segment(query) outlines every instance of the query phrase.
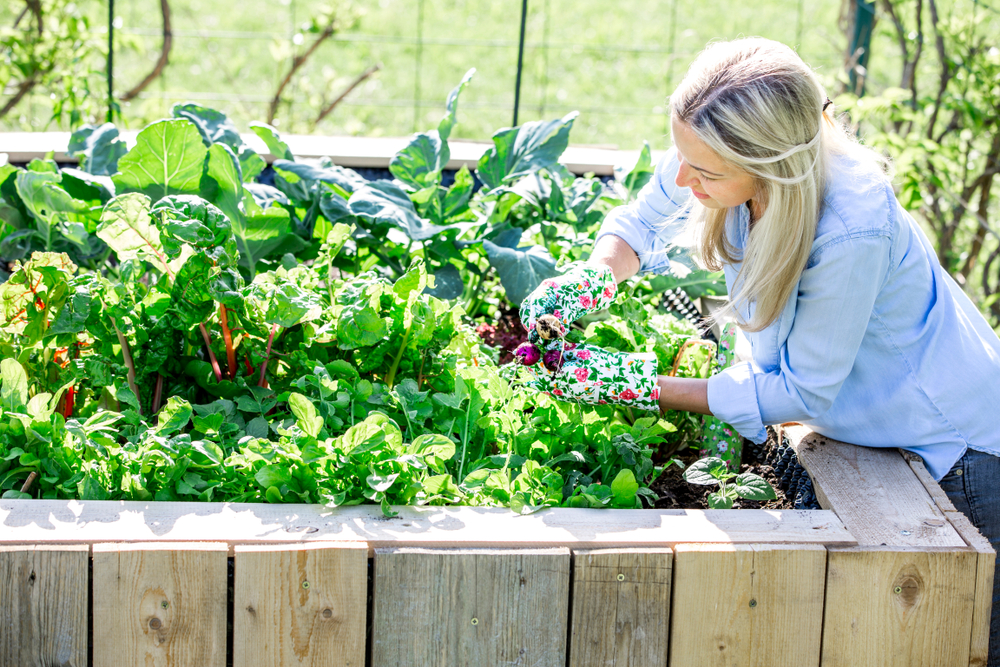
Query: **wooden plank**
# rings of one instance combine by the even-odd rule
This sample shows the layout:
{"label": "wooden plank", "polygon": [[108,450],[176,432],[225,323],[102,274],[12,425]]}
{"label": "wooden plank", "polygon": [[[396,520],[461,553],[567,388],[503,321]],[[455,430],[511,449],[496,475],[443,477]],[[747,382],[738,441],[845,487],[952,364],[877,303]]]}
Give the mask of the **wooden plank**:
{"label": "wooden plank", "polygon": [[969,667],[985,667],[988,659],[990,626],[997,556],[993,547],[965,515],[956,509],[947,495],[926,469],[920,457],[906,452],[901,452],[918,478],[951,524],[971,549],[977,553],[975,597],[970,645]]}
{"label": "wooden plank", "polygon": [[728,667],[809,667],[819,665],[823,617],[824,580],[826,549],[817,545],[677,545],[674,559],[674,591],[669,666],[680,667],[690,665]]}
{"label": "wooden plank", "polygon": [[[282,138],[299,160],[330,157],[333,163],[341,166],[387,168],[394,155],[408,145],[411,137],[371,137],[283,134]],[[52,151],[54,160],[62,162],[77,162],[66,153],[70,137],[70,132],[2,132],[0,136],[1,155],[7,155],[10,162],[25,163],[34,158],[43,158]],[[570,145],[558,160],[575,174],[594,173],[598,175],[612,175],[615,166],[621,165],[631,169],[639,155],[639,150],[619,150],[613,147],[579,146]],[[473,170],[484,151],[493,146],[492,142],[471,141],[451,138],[449,159],[446,169],[457,169],[464,165]],[[253,133],[242,134],[241,139],[270,163],[278,156],[271,155],[263,141]],[[121,138],[129,148],[135,146],[138,130],[121,131]],[[653,150],[652,155],[653,164],[657,163],[664,151]]]}
{"label": "wooden plank", "polygon": [[566,663],[570,554],[569,549],[427,549],[403,548],[375,550],[374,575],[372,647],[372,667],[411,665],[423,667],[466,665],[530,665],[540,667],[563,667]]}
{"label": "wooden plank", "polygon": [[334,543],[330,544],[316,543],[305,545],[237,546],[234,563],[234,667],[318,666],[364,667],[367,612],[367,547],[363,544]]}
{"label": "wooden plank", "polygon": [[573,564],[570,667],[603,667],[607,665],[618,667],[645,667],[651,665],[665,665],[668,657],[668,647],[672,569],[672,551],[668,549],[602,549],[573,551]]}
{"label": "wooden plank", "polygon": [[833,512],[802,510],[679,510],[647,509],[625,510],[550,508],[523,517],[505,508],[465,507],[395,507],[399,514],[391,519],[384,516],[378,506],[352,506],[333,510],[317,505],[287,505],[175,502],[0,500],[0,544],[49,543],[142,542],[146,541],[185,542],[209,540],[238,544],[362,541],[374,548],[412,546],[416,547],[587,548],[668,547],[681,542],[758,543],[812,543],[832,545],[854,545],[858,543]]}
{"label": "wooden plank", "polygon": [[822,667],[923,667],[962,666],[970,664],[970,644],[975,598],[977,554],[969,549],[922,550],[904,547],[857,547],[853,548],[829,548]]}
{"label": "wooden plank", "polygon": [[834,510],[860,545],[873,545],[927,547],[960,547],[966,544],[949,523],[907,463],[895,449],[854,446],[826,438],[800,425],[783,427],[802,464],[810,474],[821,507]]}
{"label": "wooden plank", "polygon": [[227,588],[227,545],[220,543],[189,543],[185,544],[94,544],[93,549],[93,660],[94,666],[149,667],[224,667],[226,659]]}
{"label": "wooden plank", "polygon": [[89,548],[84,545],[75,546],[19,547],[0,547],[0,665],[58,665],[66,667],[87,667],[88,580]]}

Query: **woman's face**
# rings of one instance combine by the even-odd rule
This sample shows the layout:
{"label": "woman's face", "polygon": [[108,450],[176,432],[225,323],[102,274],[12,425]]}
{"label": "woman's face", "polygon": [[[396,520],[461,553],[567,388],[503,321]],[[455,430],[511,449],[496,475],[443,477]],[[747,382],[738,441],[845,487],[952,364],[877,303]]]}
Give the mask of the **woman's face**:
{"label": "woman's face", "polygon": [[680,166],[674,182],[680,187],[690,188],[694,195],[702,205],[712,209],[728,208],[740,206],[751,200],[756,193],[754,179],[750,174],[724,161],[698,137],[690,126],[674,117],[671,122],[673,143],[677,149]]}

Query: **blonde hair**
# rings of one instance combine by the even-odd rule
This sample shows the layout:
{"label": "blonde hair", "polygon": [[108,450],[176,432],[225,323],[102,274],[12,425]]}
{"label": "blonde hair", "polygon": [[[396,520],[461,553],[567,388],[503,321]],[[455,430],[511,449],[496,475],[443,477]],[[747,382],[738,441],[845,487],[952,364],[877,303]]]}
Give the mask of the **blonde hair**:
{"label": "blonde hair", "polygon": [[[720,314],[735,317],[744,330],[761,331],[779,318],[807,263],[821,212],[831,155],[849,154],[860,171],[883,176],[889,165],[884,157],[858,144],[847,128],[833,120],[833,113],[824,109],[827,96],[817,76],[790,47],[763,38],[746,38],[709,45],[697,58],[670,99],[671,116],[689,126],[697,136],[725,162],[752,175],[756,185],[755,203],[763,204],[763,215],[752,223],[749,241],[741,254],[729,239],[726,225],[731,210],[692,206],[690,210],[702,262],[711,270],[720,270],[723,264],[743,261],[726,311]],[[749,323],[740,316],[740,309],[752,303],[756,306]]]}

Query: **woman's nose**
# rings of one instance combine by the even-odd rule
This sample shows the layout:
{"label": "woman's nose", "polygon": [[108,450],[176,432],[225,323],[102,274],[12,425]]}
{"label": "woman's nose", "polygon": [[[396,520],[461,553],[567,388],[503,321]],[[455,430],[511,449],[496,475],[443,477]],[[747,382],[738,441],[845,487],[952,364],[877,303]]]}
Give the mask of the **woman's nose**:
{"label": "woman's nose", "polygon": [[687,188],[691,186],[694,180],[692,170],[690,169],[685,161],[681,161],[678,171],[675,178],[675,182],[678,187]]}

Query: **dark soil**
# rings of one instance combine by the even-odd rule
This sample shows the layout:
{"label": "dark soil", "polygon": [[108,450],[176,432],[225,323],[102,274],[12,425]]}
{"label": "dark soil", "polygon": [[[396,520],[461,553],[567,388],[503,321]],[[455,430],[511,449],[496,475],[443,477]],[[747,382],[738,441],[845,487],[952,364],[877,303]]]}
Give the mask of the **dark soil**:
{"label": "dark soil", "polygon": [[[740,472],[751,472],[759,475],[769,482],[776,492],[777,498],[769,501],[756,501],[741,499],[734,501],[733,509],[820,509],[809,476],[799,464],[793,450],[785,440],[779,443],[776,432],[768,426],[768,440],[759,446],[744,439],[743,461]],[[718,487],[693,485],[683,479],[683,470],[673,464],[649,488],[660,497],[654,507],[670,509],[708,509],[707,498]],[[699,459],[696,451],[690,450],[677,456],[686,466]]]}
{"label": "dark soil", "polygon": [[498,365],[504,365],[514,360],[513,351],[522,343],[527,341],[527,332],[520,320],[518,309],[511,307],[502,307],[498,313],[495,323],[491,324],[484,323],[477,326],[476,332],[485,344],[498,349],[499,353]]}

